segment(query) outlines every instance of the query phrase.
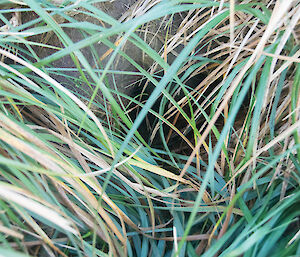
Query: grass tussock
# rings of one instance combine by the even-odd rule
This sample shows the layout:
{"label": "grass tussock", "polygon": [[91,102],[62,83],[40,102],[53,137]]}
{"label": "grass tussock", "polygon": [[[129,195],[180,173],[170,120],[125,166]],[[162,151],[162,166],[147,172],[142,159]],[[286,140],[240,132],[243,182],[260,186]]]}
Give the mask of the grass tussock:
{"label": "grass tussock", "polygon": [[0,256],[268,256],[299,256],[300,150],[300,123],[299,119],[300,95],[300,5],[298,1],[180,1],[107,1],[4,1],[0,2],[0,179]]}

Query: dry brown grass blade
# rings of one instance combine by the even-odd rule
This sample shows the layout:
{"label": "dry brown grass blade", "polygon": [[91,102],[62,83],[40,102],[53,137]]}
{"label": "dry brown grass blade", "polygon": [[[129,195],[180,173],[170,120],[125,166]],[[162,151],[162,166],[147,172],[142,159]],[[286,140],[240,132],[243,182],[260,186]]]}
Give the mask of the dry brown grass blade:
{"label": "dry brown grass blade", "polygon": [[291,176],[291,172],[294,170],[293,167],[294,166],[290,161],[287,165],[287,167],[286,171],[283,176],[284,180],[282,184],[280,195],[280,200],[282,201],[284,198],[285,197],[288,186],[289,181]]}
{"label": "dry brown grass blade", "polygon": [[63,229],[72,233],[76,235],[77,231],[73,228],[71,226],[71,222],[58,214],[57,212],[53,211],[53,208],[49,208],[43,205],[39,202],[35,201],[31,199],[31,195],[24,191],[20,195],[18,188],[14,188],[13,186],[1,184],[0,193],[1,197],[7,200],[18,204],[18,205],[23,207],[35,213],[59,226]]}
{"label": "dry brown grass blade", "polygon": [[[220,239],[225,233],[226,232],[230,222],[230,219],[232,215],[233,205],[229,208],[229,209],[227,213],[226,212],[226,217],[221,229],[218,235],[218,239]],[[231,187],[230,201],[232,201],[235,195],[235,183],[233,180],[233,183]],[[212,244],[211,243],[211,241],[215,231],[216,228],[217,230],[217,226],[215,226],[215,227],[210,235],[210,237],[208,241],[208,245]],[[232,169],[233,170],[234,170],[233,166]]]}
{"label": "dry brown grass blade", "polygon": [[266,29],[256,48],[254,53],[249,61],[249,63],[253,61],[255,57],[256,60],[255,63],[261,55],[262,55],[264,47],[267,42],[267,41],[276,29],[281,25],[284,20],[284,16],[286,16],[288,12],[288,11],[294,2],[294,0],[287,0],[283,2],[284,1],[277,0],[275,5],[270,19]]}
{"label": "dry brown grass blade", "polygon": [[[279,174],[282,168],[282,163],[283,165],[284,158],[281,159],[283,160],[280,160],[272,177],[272,178],[269,183],[268,188],[268,190],[276,178]],[[282,149],[282,153],[283,153],[288,149],[289,145],[290,141],[289,143],[289,138],[286,138],[284,141],[284,145]]]}
{"label": "dry brown grass blade", "polygon": [[44,165],[51,170],[54,170],[62,173],[63,174],[64,172],[58,165],[51,160],[49,160],[49,156],[44,154],[40,151],[25,143],[21,140],[8,133],[4,130],[0,128],[0,137],[3,141],[21,151],[25,153],[32,158]]}
{"label": "dry brown grass blade", "polygon": [[[112,240],[113,232],[109,228],[109,223],[107,224],[104,223],[103,226],[99,225],[100,226],[95,226],[99,223],[96,224],[96,220],[92,220],[93,217],[96,218],[94,213],[99,213],[102,218],[102,214],[103,210],[98,210],[94,211],[89,207],[94,207],[89,205],[89,202],[84,199],[81,199],[76,192],[67,185],[64,183],[60,181],[55,181],[55,185],[63,199],[64,199],[70,208],[73,209],[78,217],[81,217],[82,220],[105,241],[109,244],[111,251],[115,253],[117,252],[115,248],[114,242]],[[87,209],[89,213],[88,213],[85,213],[82,209],[78,207],[74,204],[72,202],[67,196],[65,192],[67,192],[74,197]],[[89,214],[92,216],[92,217],[89,217]],[[106,218],[102,220],[106,221]]]}
{"label": "dry brown grass blade", "polygon": [[[293,64],[293,62],[289,60],[287,62],[282,65],[281,66],[276,72],[274,72],[270,79],[272,81],[282,73],[285,69]],[[300,55],[300,50],[299,50],[290,58],[293,58],[294,61],[294,58],[297,58],[297,60]],[[278,56],[277,57],[280,59]]]}
{"label": "dry brown grass blade", "polygon": [[43,230],[41,228],[37,223],[32,217],[27,215],[25,216],[23,212],[16,206],[14,208],[18,213],[24,220],[25,222],[31,226],[31,228],[40,236],[34,236],[41,238],[46,245],[48,245],[55,251],[59,254],[64,257],[67,257],[59,248],[55,246],[53,241],[48,237],[47,233]]}
{"label": "dry brown grass blade", "polygon": [[[1,66],[14,74],[15,74],[31,85],[35,88],[39,88],[39,87],[36,83],[29,79],[24,75],[22,74],[18,71],[12,67],[0,61],[0,66]],[[19,88],[23,90],[23,91],[26,96],[30,96],[31,98],[36,100],[37,101],[35,98],[26,91],[25,90],[25,89],[21,87]],[[5,80],[5,84],[9,84],[9,82]],[[1,84],[4,84],[4,80],[3,83]],[[43,104],[42,102],[39,103]]]}
{"label": "dry brown grass blade", "polygon": [[[139,158],[137,158],[138,161],[133,160],[129,160],[128,163],[130,164],[144,169],[159,175],[162,176],[175,180],[177,183],[174,189],[179,185],[179,182],[190,185],[192,187],[197,189],[198,191],[198,187],[189,180],[184,179],[181,175],[179,176],[176,175],[164,169],[157,166],[152,165]],[[205,203],[209,203],[211,202],[210,197],[207,191],[205,191],[203,198],[203,199]]]}
{"label": "dry brown grass blade", "polygon": [[[276,59],[288,61],[290,63],[300,63],[300,58],[298,58],[299,54],[295,54],[294,56],[284,56],[284,55],[268,53],[264,51],[262,51],[261,55],[263,55],[275,58]],[[251,52],[252,54],[255,50],[248,47],[242,47],[232,46],[232,48],[235,48],[245,50]],[[271,81],[272,80],[275,78],[273,74]],[[300,51],[296,52],[299,53],[299,52]],[[284,66],[285,68],[287,67],[285,66]]]}
{"label": "dry brown grass blade", "polygon": [[[175,180],[175,181],[190,185],[191,186],[194,188],[196,187],[197,188],[190,180],[187,180],[168,171],[164,169],[150,164],[138,158],[139,161],[131,160],[128,161],[130,164],[144,169],[159,175]],[[205,191],[204,197],[204,201],[207,203],[211,202],[210,199],[209,194]]]}
{"label": "dry brown grass blade", "polygon": [[[104,232],[103,228],[99,226],[95,226],[95,222],[92,218],[91,215],[93,212],[89,207],[84,201],[80,199],[80,197],[73,193],[71,189],[65,184],[59,184],[61,185],[60,187],[58,183],[56,183],[56,187],[63,200],[70,209],[70,210],[74,210],[74,213],[86,224],[104,241],[111,243],[108,234]],[[76,198],[88,211],[89,212],[86,212],[79,207],[69,199],[66,193],[66,191],[68,192]]]}
{"label": "dry brown grass blade", "polygon": [[[34,246],[41,245],[44,243],[42,240],[34,240],[30,241],[24,242],[24,246],[30,247]],[[51,239],[53,243],[57,243],[64,242],[68,241],[68,238],[66,237],[61,237],[63,238]],[[17,248],[18,246],[18,244],[16,243],[10,243],[10,246],[13,248]]]}
{"label": "dry brown grass blade", "polygon": [[21,240],[25,239],[24,238],[24,235],[18,232],[13,229],[8,228],[7,226],[3,226],[1,221],[0,226],[0,232],[4,234],[5,236],[9,236],[17,238]]}
{"label": "dry brown grass blade", "polygon": [[2,113],[0,112],[0,126],[6,129],[18,137],[21,138],[27,139],[30,143],[31,142],[39,148],[51,154],[55,154],[56,153],[50,150],[41,140],[36,137],[35,137],[30,133],[14,122]]}
{"label": "dry brown grass blade", "polygon": [[[75,184],[74,186],[76,190],[69,190],[69,191],[73,196],[78,195],[74,192],[80,192],[83,196],[84,194],[84,200],[88,202],[99,214],[104,221],[105,221],[107,225],[116,236],[122,243],[122,244],[126,243],[126,239],[120,232],[113,222],[105,209],[99,204],[97,200],[94,196],[84,184],[77,184],[79,185]],[[101,192],[100,193],[98,187],[96,191],[99,195],[102,195],[103,200],[108,202],[109,203],[113,202],[106,196],[106,195]],[[116,212],[118,216],[123,218],[124,220],[124,216],[118,215],[117,211],[120,209],[117,206],[115,209],[115,204],[113,203],[111,207]],[[66,186],[63,182],[59,181],[56,182],[65,188]],[[130,225],[133,223],[129,219],[125,217],[126,222]],[[137,227],[135,224],[133,227]],[[95,189],[95,185],[94,188],[92,189]]]}
{"label": "dry brown grass blade", "polygon": [[228,186],[229,183],[233,183],[232,182],[236,177],[236,176],[240,174],[249,166],[250,166],[254,159],[256,159],[256,158],[279,142],[290,136],[295,130],[299,129],[300,125],[300,121],[299,121],[295,123],[283,132],[280,134],[266,145],[260,149],[255,152],[253,157],[249,160],[237,171],[235,173],[229,181],[228,181],[224,187],[224,188]]}

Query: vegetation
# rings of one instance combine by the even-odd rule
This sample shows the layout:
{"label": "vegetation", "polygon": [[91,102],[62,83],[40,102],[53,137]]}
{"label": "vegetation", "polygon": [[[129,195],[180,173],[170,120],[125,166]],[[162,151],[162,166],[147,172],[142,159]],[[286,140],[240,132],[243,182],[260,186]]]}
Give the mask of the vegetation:
{"label": "vegetation", "polygon": [[[300,176],[300,60],[299,1],[219,1],[205,0],[139,1],[130,10],[131,16],[117,20],[92,6],[96,1],[45,1],[30,0],[10,1],[1,0],[0,63],[0,221],[0,256],[7,256],[270,256],[300,256],[299,232]],[[106,77],[120,74],[137,76],[137,82],[129,85],[134,90],[120,90],[120,85],[111,83]],[[124,49],[128,42],[145,54],[153,64],[149,69],[136,62]],[[162,47],[156,50],[141,36],[154,22]],[[72,77],[67,69],[55,66],[55,61],[70,55],[78,72]],[[118,70],[111,67],[120,56],[133,65],[135,70]],[[74,42],[66,31],[66,27],[82,32],[82,40]],[[88,21],[77,21],[75,12],[98,19],[98,26]],[[48,35],[56,35],[61,45],[54,45],[44,39]],[[101,55],[94,49],[96,44],[105,44],[108,50]],[[91,48],[92,59],[87,59],[81,50]],[[49,55],[41,57],[38,53],[41,48],[49,50]],[[66,87],[62,81],[72,81],[78,88]],[[88,96],[79,92],[91,90]],[[159,34],[162,29],[167,33]]]}

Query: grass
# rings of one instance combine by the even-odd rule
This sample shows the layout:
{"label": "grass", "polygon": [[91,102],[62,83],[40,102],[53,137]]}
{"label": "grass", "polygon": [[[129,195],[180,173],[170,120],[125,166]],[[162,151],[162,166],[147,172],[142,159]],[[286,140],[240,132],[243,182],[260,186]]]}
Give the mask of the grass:
{"label": "grass", "polygon": [[[25,0],[17,2],[1,0],[0,60],[0,228],[0,256],[270,256],[300,256],[299,232],[300,174],[299,100],[300,90],[299,28],[300,6],[297,1],[147,1],[138,1],[132,7],[126,6],[123,17],[112,17],[113,2],[107,3],[106,12],[94,6],[97,1],[45,1]],[[81,37],[76,40],[70,36],[70,31]],[[131,83],[125,79],[134,77]],[[67,66],[58,65],[67,61]]]}

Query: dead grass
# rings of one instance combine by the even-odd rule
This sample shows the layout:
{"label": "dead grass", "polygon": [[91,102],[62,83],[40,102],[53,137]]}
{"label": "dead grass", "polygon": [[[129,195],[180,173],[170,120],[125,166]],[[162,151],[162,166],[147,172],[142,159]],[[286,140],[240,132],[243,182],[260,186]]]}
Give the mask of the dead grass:
{"label": "dead grass", "polygon": [[[300,158],[299,115],[300,97],[299,30],[300,6],[297,1],[266,1],[259,3],[252,1],[139,1],[133,5],[117,20],[107,16],[89,3],[81,1],[67,3],[50,1],[41,4],[33,0],[25,0],[14,4],[10,1],[3,1],[1,12],[0,53],[0,154],[0,226],[1,238],[0,255],[11,256],[122,256],[298,256],[299,252],[299,166]],[[135,76],[138,95],[126,94],[125,76]],[[59,39],[58,45],[51,45],[51,41],[35,41],[46,33],[51,33]],[[73,42],[66,28],[83,34],[79,41]],[[69,70],[56,65],[67,56],[72,64]],[[37,16],[31,21],[22,23],[22,13],[28,15],[33,10]],[[39,56],[36,46],[52,49],[50,55]],[[72,88],[72,84],[86,92],[82,95]],[[85,21],[79,19],[76,12],[85,13]],[[97,27],[90,23],[96,19]]]}

